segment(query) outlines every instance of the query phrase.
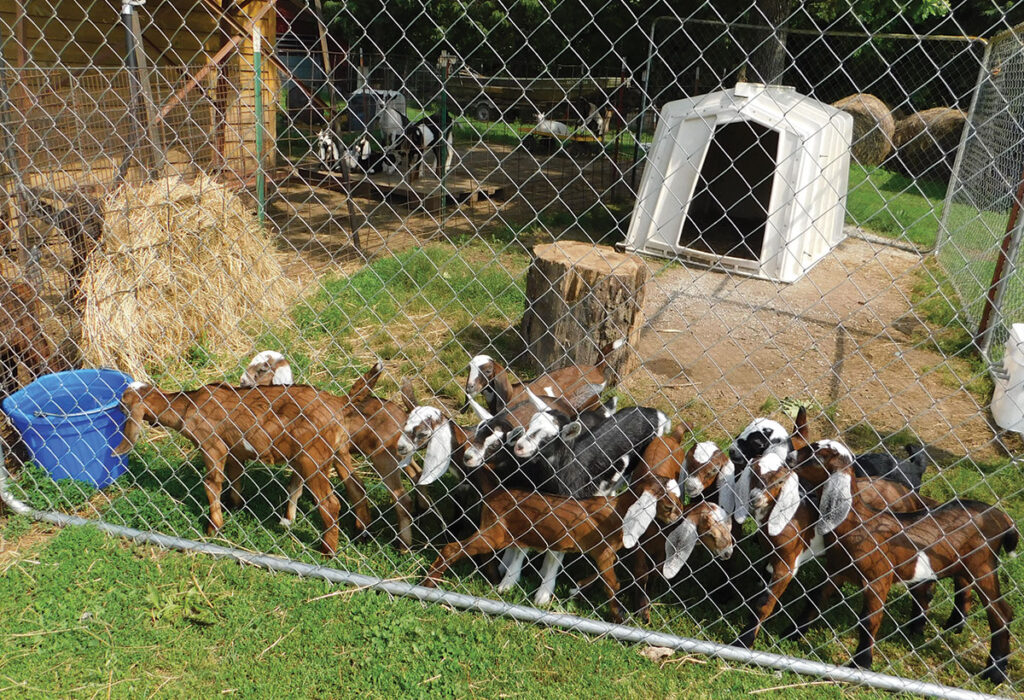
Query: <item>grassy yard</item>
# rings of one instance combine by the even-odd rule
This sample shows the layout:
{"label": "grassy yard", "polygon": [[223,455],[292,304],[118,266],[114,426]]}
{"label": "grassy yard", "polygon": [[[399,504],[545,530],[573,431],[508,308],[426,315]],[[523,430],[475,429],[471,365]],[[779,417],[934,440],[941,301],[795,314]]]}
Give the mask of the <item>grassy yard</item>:
{"label": "grassy yard", "polygon": [[[233,687],[241,694],[329,695],[341,688],[371,695],[620,695],[623,690],[645,696],[691,695],[696,686],[709,696],[807,682],[713,662],[673,661],[661,670],[624,646],[386,599],[380,594],[345,592],[319,600],[331,587],[204,559],[129,547],[87,530],[70,530],[17,554],[6,567],[3,619],[12,621],[0,652],[2,672],[13,688],[61,694],[90,693],[118,680],[115,691],[126,696],[159,689],[171,695],[214,694]],[[462,400],[460,383],[469,348],[515,358],[518,348],[509,330],[521,317],[526,257],[514,234],[450,245],[433,245],[376,261],[351,276],[328,278],[279,325],[261,330],[255,346],[279,348],[292,360],[298,380],[340,392],[380,354],[397,374],[383,378],[378,393],[393,396],[396,376],[420,374],[429,390],[452,408]],[[35,506],[95,514],[114,523],[201,539],[206,507],[198,457],[180,437],[151,430],[130,459],[130,472],[101,494],[68,482],[55,483],[33,467],[24,469],[15,491]],[[244,477],[245,509],[230,513],[217,542],[318,563],[319,519],[308,497],[301,500],[299,521],[288,531],[278,524],[288,476],[285,470],[252,466]],[[980,668],[988,651],[984,613],[976,609],[964,634],[954,635],[932,629],[912,646],[897,631],[910,610],[907,596],[894,593],[877,652],[876,670],[991,690],[948,660],[954,654],[966,668]],[[440,521],[429,513],[417,521],[418,552],[403,556],[394,547],[394,513],[387,493],[363,464],[360,468],[376,511],[372,544],[350,542],[351,517],[344,516],[339,556],[330,565],[377,576],[417,581],[444,540]],[[747,620],[740,610],[723,615],[699,593],[714,578],[702,575],[700,584],[683,577],[653,610],[653,628],[728,643]],[[1021,463],[980,463],[961,455],[942,465],[945,479],[928,482],[927,493],[939,499],[962,494],[993,502],[998,494],[1014,493],[1024,474]],[[847,662],[855,642],[857,596],[829,618],[840,634],[818,626],[802,644],[779,638],[785,619],[770,621],[757,647],[841,664]],[[246,358],[222,355],[199,346],[183,361],[163,368],[158,380],[164,389],[238,377]],[[569,576],[558,586],[556,611],[604,616],[604,597],[598,590],[579,600],[568,596]],[[466,562],[450,573],[450,588],[494,598],[493,588]],[[951,608],[951,590],[944,582],[930,618],[940,622]],[[538,579],[532,574],[505,599],[525,604]],[[431,489],[443,514],[454,473]],[[840,692],[830,686],[804,686],[792,692],[827,697]],[[1005,563],[1004,576],[1024,580],[1024,558]],[[874,445],[877,436],[858,431],[845,436],[852,446]],[[800,578],[810,584],[822,575],[817,565],[806,565]],[[1014,518],[1024,520],[1024,500],[1005,503]],[[1024,607],[1019,590],[1013,588],[1009,599],[1016,610]],[[1024,665],[1014,656],[1010,675],[1024,677]],[[899,434],[886,438],[893,448],[911,436]],[[7,530],[25,530],[24,521],[12,517]],[[935,308],[934,320],[948,319],[950,308]],[[586,562],[577,562],[572,572],[586,576]],[[693,566],[703,566],[708,557],[698,550]],[[1012,629],[1019,639],[1024,627],[1018,620]],[[728,436],[710,435],[724,445]]]}
{"label": "grassy yard", "polygon": [[[353,591],[220,561],[121,543],[87,527],[54,532],[12,515],[0,529],[0,618],[0,689],[27,696],[213,697],[365,696],[370,697],[716,697],[754,691],[798,697],[876,697],[878,693],[814,682],[806,678],[686,657],[653,664],[627,645],[466,614],[367,591]],[[289,357],[299,381],[340,393],[379,356],[389,363],[376,393],[394,397],[399,376],[419,376],[418,393],[453,408],[460,404],[467,348],[514,360],[522,351],[514,329],[523,311],[528,236],[598,231],[609,243],[622,234],[628,210],[593,210],[582,217],[554,215],[473,238],[419,248],[376,261],[352,275],[328,277],[274,326],[252,329],[254,347],[279,349]],[[206,504],[199,456],[179,436],[149,429],[130,459],[129,473],[104,492],[50,479],[35,467],[24,468],[13,491],[35,506],[85,514],[137,528],[202,540]],[[976,607],[965,632],[957,636],[930,628],[923,640],[904,641],[897,626],[909,616],[908,596],[894,592],[876,653],[876,670],[992,691],[961,668],[980,669],[989,646],[984,613]],[[945,188],[911,181],[885,170],[852,167],[847,220],[868,230],[925,247],[933,246]],[[285,470],[252,466],[244,474],[245,509],[229,513],[217,542],[315,563],[319,521],[309,497],[302,498],[298,522],[288,531],[278,524],[288,476]],[[343,518],[339,556],[329,565],[388,578],[418,581],[443,541],[441,520],[429,513],[416,521],[417,552],[402,556],[393,545],[395,517],[388,494],[363,463],[359,467],[375,509],[372,544],[347,541],[353,519]],[[653,628],[728,643],[747,621],[740,610],[723,615],[701,596],[701,586],[714,581],[703,575],[700,582],[683,576],[653,609]],[[1019,490],[1024,464],[1007,460],[977,461],[954,454],[925,491],[939,500],[959,495],[990,501]],[[849,604],[829,617],[838,634],[820,625],[800,644],[781,639],[782,615],[769,622],[756,648],[846,664],[854,646],[858,596],[850,595]],[[189,354],[154,370],[164,389],[189,388],[212,380],[236,381],[247,359],[198,344]],[[933,327],[929,339],[940,353],[959,356],[972,372],[978,368],[956,308],[938,295],[935,283],[923,280],[914,302]],[[567,575],[558,586],[554,610],[583,615],[606,615],[601,592],[571,599]],[[488,598],[498,594],[465,562],[449,575],[448,587]],[[882,437],[861,426],[843,436],[855,448],[874,446],[881,437],[894,449],[913,438],[909,433]],[[930,618],[940,623],[952,606],[949,582],[942,583]],[[430,491],[444,514],[455,474],[449,474]],[[527,603],[538,578],[530,572],[523,586],[504,596],[510,602]],[[1003,577],[1024,581],[1024,557],[1004,563]],[[1024,498],[1002,501],[1016,521],[1024,523]],[[493,126],[462,121],[458,133],[466,139]],[[799,576],[809,586],[823,576],[819,565],[807,564]],[[1024,665],[1015,653],[1010,676],[1024,678]],[[1010,604],[1024,610],[1020,590],[1011,586]],[[785,601],[790,612],[799,587],[791,586]],[[1014,638],[1024,638],[1024,620],[1013,623]],[[587,565],[577,562],[572,573],[585,576]],[[698,547],[693,566],[708,562]],[[729,436],[709,434],[723,446]],[[519,137],[496,131],[494,139]],[[646,398],[623,396],[624,404]]]}
{"label": "grassy yard", "polygon": [[[658,664],[641,657],[637,648],[426,605],[373,592],[349,590],[208,558],[125,544],[90,528],[72,528],[1,562],[0,607],[5,632],[0,636],[0,691],[11,697],[246,698],[323,697],[403,698],[410,697],[565,697],[712,698],[770,688],[781,697],[870,698],[890,696],[811,681],[791,674],[728,665],[718,661],[679,655]],[[25,536],[21,521],[12,520],[4,536]]]}

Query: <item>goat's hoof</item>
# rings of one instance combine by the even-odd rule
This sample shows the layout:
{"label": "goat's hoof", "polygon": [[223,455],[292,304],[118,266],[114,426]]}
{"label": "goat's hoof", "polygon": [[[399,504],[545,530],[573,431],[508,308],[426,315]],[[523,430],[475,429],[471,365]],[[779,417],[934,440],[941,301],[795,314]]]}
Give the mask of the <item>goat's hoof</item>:
{"label": "goat's hoof", "polygon": [[921,620],[916,620],[908,624],[907,629],[907,637],[922,637],[924,634],[926,623],[922,618]]}
{"label": "goat's hoof", "polygon": [[846,667],[851,668],[857,668],[865,670],[871,670],[873,660],[870,656],[866,656],[855,654],[851,661],[846,664]]}
{"label": "goat's hoof", "polygon": [[998,685],[1009,682],[1008,672],[1007,671],[1008,659],[1005,657],[994,661],[991,656],[987,659],[989,664],[984,670],[981,675],[984,679],[991,681],[993,684]]}
{"label": "goat's hoof", "polygon": [[799,626],[791,625],[782,632],[782,638],[789,641],[798,641],[804,638],[804,631]]}
{"label": "goat's hoof", "polygon": [[438,584],[439,579],[432,577],[428,575],[428,576],[423,579],[420,584],[421,587],[430,588],[436,588]]}
{"label": "goat's hoof", "polygon": [[961,618],[955,618],[957,619],[950,618],[945,623],[943,627],[944,631],[956,634],[962,632],[965,628],[965,619]]}
{"label": "goat's hoof", "polygon": [[546,594],[544,595],[538,595],[534,597],[533,601],[534,607],[545,607],[549,606],[552,600],[552,596]]}
{"label": "goat's hoof", "polygon": [[282,527],[286,529],[290,529],[293,524],[293,520],[286,518],[280,518],[279,523]]}
{"label": "goat's hoof", "polygon": [[756,630],[747,630],[738,636],[730,645],[742,648],[751,649],[753,645],[756,634]]}

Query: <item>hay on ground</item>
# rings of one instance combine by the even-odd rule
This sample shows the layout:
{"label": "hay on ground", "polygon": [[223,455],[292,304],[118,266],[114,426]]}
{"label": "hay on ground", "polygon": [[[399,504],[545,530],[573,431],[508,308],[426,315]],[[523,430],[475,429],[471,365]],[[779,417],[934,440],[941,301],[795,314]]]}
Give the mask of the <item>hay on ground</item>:
{"label": "hay on ground", "polygon": [[245,331],[261,319],[280,317],[295,294],[295,285],[285,278],[273,241],[237,193],[204,176],[189,184],[175,176],[143,185],[125,185],[105,199],[102,242],[90,258],[82,285],[85,300],[82,327],[83,355],[93,365],[115,367],[139,379],[148,379],[148,367],[181,357],[196,343],[204,343],[212,352],[243,352],[252,344]]}
{"label": "hay on ground", "polygon": [[880,99],[870,94],[860,93],[846,97],[836,102],[831,106],[851,114],[854,121],[851,154],[858,163],[867,166],[876,166],[883,162],[893,149],[895,125],[895,120],[888,106]]}
{"label": "hay on ground", "polygon": [[961,110],[944,107],[937,107],[912,114],[896,122],[895,139],[896,150],[890,161],[892,167],[910,176],[948,182],[966,121],[966,114]]}

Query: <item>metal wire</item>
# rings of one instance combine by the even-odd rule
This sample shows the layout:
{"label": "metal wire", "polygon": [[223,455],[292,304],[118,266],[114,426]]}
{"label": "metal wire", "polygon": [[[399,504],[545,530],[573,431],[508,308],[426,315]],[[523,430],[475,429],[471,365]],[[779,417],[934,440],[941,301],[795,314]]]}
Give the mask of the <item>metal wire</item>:
{"label": "metal wire", "polygon": [[[1012,387],[1015,369],[998,365],[1022,298],[1017,289],[1020,225],[1006,227],[1024,167],[1021,44],[1011,10],[996,18],[990,31],[963,27],[964,7],[957,2],[934,34],[913,17],[895,13],[888,21],[801,4],[769,29],[758,2],[738,16],[704,3],[687,17],[662,7],[634,16],[634,5],[610,2],[579,22],[545,6],[532,13],[515,6],[497,26],[473,4],[433,16],[429,8],[347,6],[332,18],[255,1],[229,11],[207,0],[137,6],[139,65],[124,59],[126,30],[100,5],[62,14],[1,16],[0,124],[6,153],[0,170],[0,397],[57,369],[113,367],[132,376],[104,380],[94,397],[36,409],[26,417],[51,421],[55,413],[94,419],[122,400],[130,414],[129,378],[173,393],[174,408],[149,420],[126,463],[109,452],[126,432],[122,409],[111,409],[106,444],[41,446],[24,434],[16,470],[0,466],[0,496],[16,515],[64,525],[97,524],[104,532],[485,613],[909,693],[978,698],[998,687],[978,677],[989,665],[990,631],[984,613],[971,614],[961,635],[926,626],[921,646],[908,623],[916,599],[897,584],[877,634],[873,667],[883,673],[841,668],[852,657],[862,611],[848,600],[826,609],[823,624],[785,647],[787,625],[801,619],[802,595],[838,573],[827,556],[792,562],[794,582],[758,629],[754,649],[726,646],[750,631],[755,610],[765,611],[765,565],[778,564],[783,547],[765,547],[770,520],[732,528],[737,551],[728,562],[714,558],[712,537],[699,540],[678,581],[644,578],[639,548],[625,546],[630,516],[654,510],[668,519],[673,480],[686,514],[699,507],[681,463],[654,461],[653,433],[672,444],[666,417],[685,448],[728,448],[755,416],[774,418],[788,430],[797,403],[811,415],[811,436],[845,440],[858,453],[888,453],[901,469],[927,468],[919,489],[928,510],[957,496],[993,505],[1017,523],[1024,503],[1018,464],[1019,438],[991,425],[991,379]],[[564,366],[609,365],[586,376],[582,392],[619,399],[618,414],[594,414],[577,439],[573,414],[551,429],[581,442],[543,466],[510,467],[513,428],[528,426],[531,403],[497,432],[467,412],[466,384],[495,362],[551,399]],[[490,586],[499,551],[487,551],[443,576],[443,592],[388,578],[422,579],[438,553],[500,516],[530,544],[565,527],[569,553],[556,570],[527,558],[522,582]],[[571,458],[636,405],[650,409],[646,428],[637,422],[604,439],[577,500],[560,500]],[[482,467],[464,459],[464,444],[448,458],[439,441],[408,456],[416,416],[487,447]],[[315,389],[236,388],[257,351],[279,351],[293,383]],[[605,621],[615,615],[603,590],[576,595],[570,582],[617,571],[621,600],[636,627]],[[1023,569],[1003,553],[995,561],[1002,599],[1019,607]],[[660,570],[680,513],[653,528],[644,550]],[[1007,691],[1020,691],[1024,668],[1019,661],[1020,622],[1010,622]],[[175,412],[208,419],[225,443],[194,450],[196,423],[175,423]],[[55,478],[81,460],[90,469],[119,465],[99,483]],[[953,608],[954,589],[941,581],[931,617]],[[337,408],[361,379],[375,385],[357,401],[358,411]],[[818,487],[803,483],[803,503],[825,510]],[[978,334],[986,298],[992,290],[992,330]],[[650,621],[632,596],[650,582]],[[495,513],[504,487],[518,489],[509,512]],[[261,65],[253,65],[253,24],[264,36]],[[351,438],[351,471],[331,451]],[[251,371],[282,377],[269,357]],[[0,444],[14,445],[19,433],[7,425]],[[393,133],[393,121],[430,121]],[[993,282],[993,269],[1002,255],[1006,274]],[[71,450],[49,465],[46,450]]]}

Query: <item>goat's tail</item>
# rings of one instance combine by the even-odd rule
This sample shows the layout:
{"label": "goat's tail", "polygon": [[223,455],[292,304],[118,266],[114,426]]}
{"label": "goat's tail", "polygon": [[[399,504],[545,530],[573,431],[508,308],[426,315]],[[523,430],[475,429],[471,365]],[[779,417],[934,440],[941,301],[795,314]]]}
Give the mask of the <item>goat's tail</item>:
{"label": "goat's tail", "polygon": [[1019,531],[1014,523],[1010,521],[1008,528],[1002,535],[1000,543],[1002,551],[1012,557],[1016,556],[1016,549],[1019,543],[1020,536]]}
{"label": "goat's tail", "polygon": [[907,456],[909,462],[923,471],[927,467],[926,456],[926,450],[923,444],[919,443],[912,443],[904,446]]}
{"label": "goat's tail", "polygon": [[617,373],[609,372],[608,359],[612,353],[625,345],[627,341],[627,338],[622,338],[606,345],[600,349],[600,356],[595,366],[600,373],[605,377],[609,385],[613,385],[617,384]]}

